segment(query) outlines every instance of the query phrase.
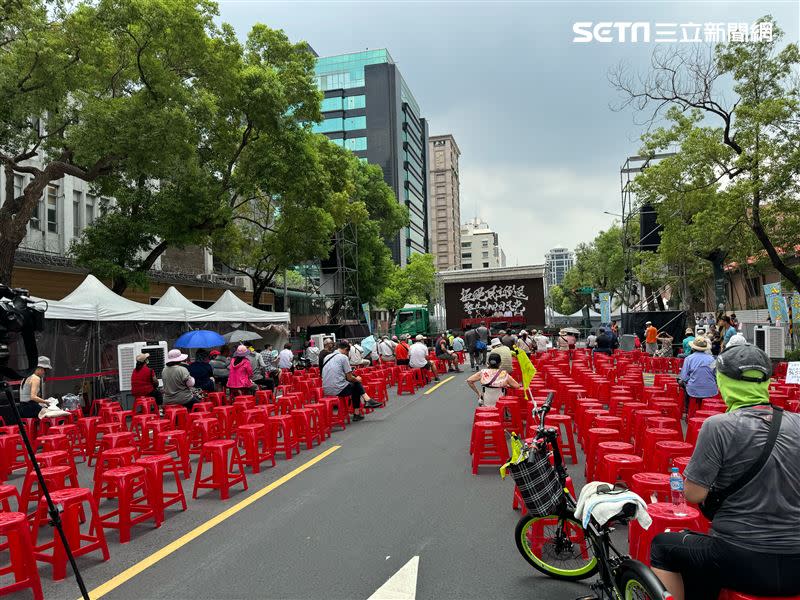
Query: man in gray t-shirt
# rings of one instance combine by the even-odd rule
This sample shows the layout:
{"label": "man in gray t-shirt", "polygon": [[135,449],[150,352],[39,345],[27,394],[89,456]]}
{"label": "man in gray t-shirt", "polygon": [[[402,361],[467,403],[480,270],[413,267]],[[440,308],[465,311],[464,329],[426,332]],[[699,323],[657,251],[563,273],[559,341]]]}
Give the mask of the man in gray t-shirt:
{"label": "man in gray t-shirt", "polygon": [[364,419],[359,410],[362,400],[366,408],[375,408],[382,407],[382,404],[371,399],[366,393],[361,383],[361,378],[353,375],[349,359],[350,345],[345,339],[338,343],[338,350],[323,357],[320,362],[320,366],[323,391],[326,396],[350,396],[355,413],[353,417],[354,422]]}

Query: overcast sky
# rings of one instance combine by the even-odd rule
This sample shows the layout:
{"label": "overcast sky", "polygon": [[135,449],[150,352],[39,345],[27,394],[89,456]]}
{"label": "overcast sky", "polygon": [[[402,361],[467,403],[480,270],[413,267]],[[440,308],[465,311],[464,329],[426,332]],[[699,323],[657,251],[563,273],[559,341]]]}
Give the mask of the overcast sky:
{"label": "overcast sky", "polygon": [[619,170],[626,157],[637,153],[642,128],[631,111],[615,112],[608,108],[620,99],[607,81],[609,69],[622,62],[643,73],[657,43],[572,43],[574,21],[648,21],[655,30],[655,23],[751,22],[765,14],[772,14],[786,33],[786,40],[797,41],[800,28],[799,0],[770,0],[766,2],[707,1],[629,2],[537,2],[384,2],[221,0],[221,15],[243,37],[255,21],[285,30],[292,41],[307,40],[321,56],[387,47],[416,97],[433,134],[453,133],[461,150],[461,220],[482,216],[499,235],[509,265],[542,263],[546,250],[558,244],[573,248],[609,225],[615,219],[602,211],[620,212]]}

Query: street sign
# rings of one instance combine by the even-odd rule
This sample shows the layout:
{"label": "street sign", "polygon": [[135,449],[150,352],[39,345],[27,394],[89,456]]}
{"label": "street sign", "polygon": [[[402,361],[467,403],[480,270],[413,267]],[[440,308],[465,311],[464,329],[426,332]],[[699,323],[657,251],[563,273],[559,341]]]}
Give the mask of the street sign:
{"label": "street sign", "polygon": [[591,294],[594,292],[594,288],[592,287],[583,287],[579,289],[582,294]]}

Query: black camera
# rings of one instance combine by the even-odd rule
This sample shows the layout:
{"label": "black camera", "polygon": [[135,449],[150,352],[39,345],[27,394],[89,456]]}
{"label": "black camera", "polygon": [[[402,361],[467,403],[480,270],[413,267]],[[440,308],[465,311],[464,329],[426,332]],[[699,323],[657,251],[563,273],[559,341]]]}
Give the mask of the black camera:
{"label": "black camera", "polygon": [[[13,378],[24,377],[32,371],[36,364],[38,354],[35,333],[43,330],[45,309],[30,298],[28,290],[19,288],[11,288],[0,283],[0,375]],[[21,372],[9,369],[8,364],[10,356],[9,342],[10,334],[20,334],[24,343],[27,365]]]}

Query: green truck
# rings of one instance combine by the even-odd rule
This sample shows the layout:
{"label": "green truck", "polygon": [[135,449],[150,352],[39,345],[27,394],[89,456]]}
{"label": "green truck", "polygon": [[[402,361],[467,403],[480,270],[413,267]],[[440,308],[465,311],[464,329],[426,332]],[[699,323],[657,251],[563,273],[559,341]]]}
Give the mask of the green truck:
{"label": "green truck", "polygon": [[430,328],[430,319],[428,306],[420,304],[419,305],[407,304],[397,312],[395,322],[394,333],[399,336],[403,334],[406,334],[412,337],[418,334],[428,335],[431,333]]}

